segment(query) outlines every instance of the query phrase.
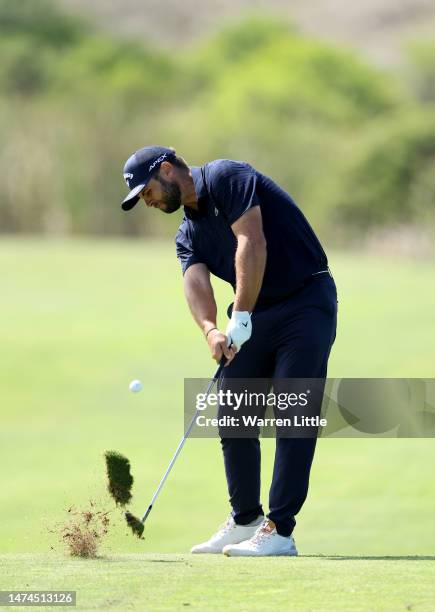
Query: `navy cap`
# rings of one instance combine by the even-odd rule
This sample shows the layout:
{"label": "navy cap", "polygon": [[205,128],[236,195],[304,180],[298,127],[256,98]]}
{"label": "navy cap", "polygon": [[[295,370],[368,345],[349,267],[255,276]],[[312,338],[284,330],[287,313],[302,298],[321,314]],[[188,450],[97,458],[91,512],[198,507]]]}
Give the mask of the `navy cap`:
{"label": "navy cap", "polygon": [[124,179],[130,191],[126,198],[122,202],[121,206],[124,211],[128,211],[132,209],[138,201],[140,193],[150,180],[151,176],[160,166],[163,161],[169,161],[175,157],[175,153],[173,149],[160,146],[149,146],[138,150],[126,161],[123,172]]}

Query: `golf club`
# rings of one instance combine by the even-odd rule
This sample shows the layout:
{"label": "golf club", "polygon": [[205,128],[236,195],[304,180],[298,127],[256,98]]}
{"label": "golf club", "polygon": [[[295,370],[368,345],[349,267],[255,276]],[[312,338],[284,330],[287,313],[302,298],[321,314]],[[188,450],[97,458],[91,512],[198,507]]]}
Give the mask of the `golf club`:
{"label": "golf club", "polygon": [[[144,530],[144,524],[152,509],[169,474],[191,431],[201,410],[197,409],[188,426],[181,441],[180,442],[171,461],[156,490],[146,511],[141,519],[138,518],[129,512],[124,513],[126,520],[133,532],[137,537],[141,538]],[[220,379],[225,363],[225,357],[223,357],[213,377],[210,381],[205,393],[206,399],[214,385]]]}

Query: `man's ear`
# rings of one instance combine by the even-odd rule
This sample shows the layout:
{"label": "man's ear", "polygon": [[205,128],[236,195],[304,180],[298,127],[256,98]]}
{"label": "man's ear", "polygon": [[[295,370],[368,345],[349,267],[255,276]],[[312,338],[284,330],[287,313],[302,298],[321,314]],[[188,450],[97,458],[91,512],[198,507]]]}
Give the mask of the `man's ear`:
{"label": "man's ear", "polygon": [[159,173],[161,177],[162,175],[164,179],[167,179],[171,177],[173,173],[174,168],[172,164],[166,161],[163,161],[160,166],[160,171]]}

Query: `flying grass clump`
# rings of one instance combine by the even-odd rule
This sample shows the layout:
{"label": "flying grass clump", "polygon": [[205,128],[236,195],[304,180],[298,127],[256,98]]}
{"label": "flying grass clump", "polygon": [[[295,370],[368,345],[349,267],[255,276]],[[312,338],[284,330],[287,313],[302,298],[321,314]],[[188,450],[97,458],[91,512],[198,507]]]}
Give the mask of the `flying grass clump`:
{"label": "flying grass clump", "polygon": [[[130,471],[130,462],[126,457],[116,451],[106,451],[105,456],[108,481],[108,489],[112,497],[115,501],[117,505],[124,506],[128,504],[132,497],[131,490],[133,483],[133,478]],[[124,515],[127,523],[134,535],[143,540],[144,525],[144,521],[136,517],[131,513],[127,511]]]}
{"label": "flying grass clump", "polygon": [[110,521],[109,522],[108,512],[98,509],[93,501],[89,501],[89,508],[80,509],[71,506],[68,510],[69,517],[67,522],[59,528],[59,535],[62,541],[66,546],[71,556],[86,558],[95,558],[102,542],[108,532]]}
{"label": "flying grass clump", "polygon": [[128,504],[132,497],[131,490],[133,483],[133,478],[130,471],[130,462],[125,456],[115,451],[106,451],[105,455],[106,467],[108,479],[108,490],[117,505],[124,506]]}

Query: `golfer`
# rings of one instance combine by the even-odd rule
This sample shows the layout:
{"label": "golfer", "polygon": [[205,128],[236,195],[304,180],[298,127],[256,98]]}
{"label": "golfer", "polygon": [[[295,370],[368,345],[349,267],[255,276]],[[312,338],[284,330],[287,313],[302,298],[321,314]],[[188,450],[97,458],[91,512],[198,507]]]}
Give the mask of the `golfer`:
{"label": "golfer", "polygon": [[[272,180],[244,161],[215,160],[198,167],[190,167],[173,149],[159,146],[148,146],[135,152],[127,161],[124,168],[124,178],[130,191],[122,204],[123,211],[131,210],[140,199],[148,206],[169,214],[184,206],[184,216],[176,236],[176,249],[184,277],[184,290],[189,307],[215,360],[225,359],[223,380],[234,378],[279,380],[293,378],[326,379],[329,354],[336,335],[337,293],[324,250],[304,215],[289,195]],[[254,556],[297,555],[293,532],[298,514],[307,496],[310,472],[317,437],[277,438],[273,475],[269,498],[269,512],[265,518],[260,499],[260,445],[258,437],[220,437],[232,512],[224,525],[207,541],[192,547],[192,553],[223,553],[229,556]],[[210,278],[210,273],[232,284],[235,294],[228,325],[225,331],[217,329],[217,310]]]}

